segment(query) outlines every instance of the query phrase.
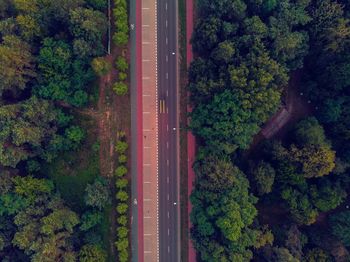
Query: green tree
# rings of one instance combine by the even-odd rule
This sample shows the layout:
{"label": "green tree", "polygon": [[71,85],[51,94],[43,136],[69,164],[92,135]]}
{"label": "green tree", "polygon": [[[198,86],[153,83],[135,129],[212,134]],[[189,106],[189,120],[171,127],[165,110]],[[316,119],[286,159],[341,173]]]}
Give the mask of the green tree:
{"label": "green tree", "polygon": [[0,131],[0,163],[5,166],[15,167],[20,161],[30,159],[28,158],[39,156],[49,161],[52,159],[46,151],[48,148],[49,144],[57,130],[55,123],[57,114],[50,103],[32,96],[30,99],[26,100],[21,103],[8,105],[0,106],[0,124],[2,128]]}
{"label": "green tree", "polygon": [[331,227],[332,232],[338,239],[342,241],[342,243],[346,246],[350,246],[350,211],[343,211],[338,213],[331,215],[329,219]]}
{"label": "green tree", "polygon": [[34,59],[30,51],[30,46],[15,36],[4,36],[1,44],[0,45],[0,95],[6,90],[8,90],[15,93],[26,88],[29,81],[35,78],[36,74],[34,70]]}
{"label": "green tree", "polygon": [[86,205],[98,208],[100,210],[104,209],[110,202],[110,197],[108,183],[105,179],[104,179],[100,177],[96,179],[95,180],[93,184],[88,184],[85,190],[86,194],[85,195],[85,199]]}
{"label": "green tree", "polygon": [[94,212],[88,211],[82,215],[80,228],[82,231],[86,231],[96,226],[97,225],[101,224],[103,218],[103,214],[100,212]]}
{"label": "green tree", "polygon": [[[25,177],[14,176],[12,179],[12,184],[9,185],[7,193],[0,192],[0,210],[4,208],[8,210],[5,212],[9,215],[8,219],[12,220],[16,227],[16,231],[13,237],[12,242],[13,247],[17,247],[25,253],[33,261],[46,261],[48,257],[53,261],[56,261],[63,257],[67,258],[74,258],[73,246],[71,244],[71,240],[75,226],[79,223],[79,218],[76,213],[65,207],[59,195],[55,194],[52,181],[44,179],[37,179],[29,176]],[[11,209],[7,209],[5,202],[1,202],[6,199],[6,195],[12,195],[13,199],[21,199],[24,204],[15,210],[11,206]]]}
{"label": "green tree", "polygon": [[328,146],[320,146],[308,145],[299,150],[296,146],[292,146],[290,151],[292,159],[297,162],[301,164],[302,168],[302,171],[307,178],[316,177],[327,175],[334,169],[335,165],[335,152]]}
{"label": "green tree", "polygon": [[303,145],[309,144],[314,145],[325,145],[329,144],[327,143],[323,127],[321,126],[315,117],[311,117],[301,121],[296,125],[295,132],[295,138],[298,144],[302,146]]}
{"label": "green tree", "polygon": [[94,56],[103,54],[102,36],[103,36],[107,29],[107,23],[105,15],[99,11],[94,10],[85,8],[78,8],[70,10],[70,31],[75,38],[85,42],[89,48],[88,54]]}
{"label": "green tree", "polygon": [[[195,248],[203,261],[209,261],[226,259],[228,261],[245,261],[251,259],[252,255],[248,248],[254,244],[259,232],[249,228],[257,214],[254,204],[256,202],[256,198],[249,194],[248,189],[249,185],[247,180],[239,169],[226,160],[213,157],[208,157],[195,164],[196,180],[195,189],[192,193],[191,200],[193,207],[191,215],[191,219],[193,226],[191,234]],[[249,239],[251,241],[243,241]]]}
{"label": "green tree", "polygon": [[43,45],[40,50],[38,58],[38,66],[40,75],[39,79],[39,83],[36,87],[35,92],[41,97],[53,100],[64,101],[76,106],[81,106],[87,103],[86,84],[92,80],[93,75],[89,65],[84,61],[76,59],[75,58],[72,53],[70,45],[62,41],[57,41],[51,38],[47,38],[43,40]]}
{"label": "green tree", "polygon": [[251,112],[243,109],[242,101],[233,93],[229,91],[225,91],[221,94],[215,95],[211,103],[198,105],[193,111],[192,116],[191,127],[195,134],[201,137],[209,146],[215,150],[223,150],[227,153],[231,153],[238,148],[247,149],[252,140],[252,137],[260,130]]}
{"label": "green tree", "polygon": [[325,251],[319,248],[314,248],[310,250],[306,253],[305,260],[307,262],[328,262],[332,260],[330,258]]}
{"label": "green tree", "polygon": [[256,164],[253,164],[250,168],[250,173],[253,177],[254,181],[255,181],[257,190],[259,195],[261,195],[269,193],[272,191],[272,187],[274,183],[275,175],[275,171],[271,165],[270,164],[263,161],[261,161]]}
{"label": "green tree", "polygon": [[95,73],[99,76],[103,76],[110,72],[110,71],[112,68],[111,64],[104,58],[102,57],[98,57],[93,59],[91,65]]}
{"label": "green tree", "polygon": [[88,245],[84,245],[79,252],[79,261],[82,262],[103,262],[107,261],[107,254],[100,246],[87,244]]}

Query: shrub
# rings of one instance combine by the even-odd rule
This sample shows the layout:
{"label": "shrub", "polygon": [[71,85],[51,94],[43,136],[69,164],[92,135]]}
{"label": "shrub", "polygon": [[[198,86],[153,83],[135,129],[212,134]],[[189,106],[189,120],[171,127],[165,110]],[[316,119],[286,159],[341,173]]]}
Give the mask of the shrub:
{"label": "shrub", "polygon": [[120,178],[116,180],[116,186],[118,189],[122,189],[126,188],[128,184],[128,180],[124,178]]}
{"label": "shrub", "polygon": [[127,174],[128,171],[126,167],[124,166],[119,166],[115,171],[115,175],[118,177],[122,177],[126,174]]}
{"label": "shrub", "polygon": [[127,262],[128,260],[128,251],[126,250],[123,250],[119,251],[119,261],[122,262]]}
{"label": "shrub", "polygon": [[119,203],[117,206],[116,210],[118,213],[119,214],[124,214],[126,213],[128,209],[128,205],[124,203]]}
{"label": "shrub", "polygon": [[122,239],[127,237],[128,235],[128,231],[129,231],[125,226],[121,226],[119,227],[118,227],[117,231],[117,235],[119,239]]}
{"label": "shrub", "polygon": [[120,155],[118,158],[118,162],[121,164],[123,164],[127,162],[127,159],[126,155]]}
{"label": "shrub", "polygon": [[127,61],[124,57],[120,56],[119,56],[116,61],[116,67],[118,71],[125,72],[127,71],[129,66]]}
{"label": "shrub", "polygon": [[129,196],[128,196],[127,192],[119,190],[121,191],[117,192],[116,197],[117,200],[122,201],[124,202],[128,200]]}
{"label": "shrub", "polygon": [[120,216],[119,216],[117,220],[118,224],[123,225],[121,226],[126,226],[128,221],[127,218],[127,216],[126,215],[122,215]]}
{"label": "shrub", "polygon": [[129,244],[128,238],[121,238],[123,239],[118,239],[116,243],[117,250],[119,251],[124,250],[128,248]]}
{"label": "shrub", "polygon": [[126,153],[125,152],[128,148],[128,146],[127,142],[121,141],[117,141],[115,148],[116,152],[120,154]]}
{"label": "shrub", "polygon": [[128,87],[125,83],[121,82],[117,82],[113,85],[113,89],[115,93],[119,96],[121,96],[126,95],[128,91]]}
{"label": "shrub", "polygon": [[118,77],[120,81],[123,81],[127,79],[127,74],[123,72],[119,72]]}

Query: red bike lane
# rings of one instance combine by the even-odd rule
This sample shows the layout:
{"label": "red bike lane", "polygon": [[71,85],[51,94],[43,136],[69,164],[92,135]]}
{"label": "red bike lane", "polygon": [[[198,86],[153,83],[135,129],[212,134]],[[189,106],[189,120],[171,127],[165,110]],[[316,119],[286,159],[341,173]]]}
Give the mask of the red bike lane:
{"label": "red bike lane", "polygon": [[[188,144],[187,142],[188,160],[188,216],[191,213],[192,207],[190,200],[190,195],[192,191],[193,187],[193,183],[195,178],[195,175],[192,167],[195,159],[195,138],[191,132],[187,132],[187,138]],[[187,45],[186,50],[187,64],[187,68],[189,68],[190,64],[193,59],[192,45],[191,45],[190,41],[193,31],[193,17],[194,5],[193,0],[186,0],[186,37]],[[196,254],[189,235],[189,243],[188,262],[196,262]],[[187,112],[191,112],[192,110],[190,105],[187,106]],[[191,227],[191,223],[189,218],[189,222],[188,226],[190,230]],[[188,119],[189,124],[190,119]]]}

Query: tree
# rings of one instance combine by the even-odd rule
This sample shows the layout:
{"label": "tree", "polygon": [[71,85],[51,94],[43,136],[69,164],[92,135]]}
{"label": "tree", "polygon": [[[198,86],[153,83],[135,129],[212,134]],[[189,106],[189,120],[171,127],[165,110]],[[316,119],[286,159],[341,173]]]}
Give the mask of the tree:
{"label": "tree", "polygon": [[330,222],[332,232],[338,239],[342,241],[342,243],[346,246],[350,246],[350,211],[343,211],[338,213],[331,215],[329,220]]}
{"label": "tree", "polygon": [[325,145],[329,144],[327,143],[323,127],[321,126],[315,117],[311,117],[301,121],[296,125],[295,132],[295,138],[298,144],[302,146],[307,144],[316,145]]}
{"label": "tree", "polygon": [[292,159],[297,162],[301,164],[302,168],[302,171],[307,178],[316,177],[327,175],[332,171],[335,166],[335,152],[328,146],[320,146],[308,145],[299,150],[296,146],[292,146],[290,151]]}
{"label": "tree", "polygon": [[106,180],[100,177],[96,179],[95,180],[93,184],[88,184],[85,190],[86,194],[85,195],[85,199],[86,205],[98,208],[100,210],[104,209],[110,202],[110,198],[108,184]]}
{"label": "tree", "polygon": [[2,106],[0,108],[0,124],[2,128],[0,131],[0,163],[5,166],[15,167],[20,161],[28,159],[32,157],[39,156],[49,161],[49,154],[42,149],[47,149],[49,144],[57,130],[57,127],[55,123],[57,115],[52,106],[48,101],[38,99],[34,95],[31,98],[21,103]]}
{"label": "tree", "polygon": [[68,258],[74,258],[73,246],[71,244],[72,235],[75,227],[79,222],[79,218],[76,213],[65,207],[59,196],[54,191],[53,182],[45,179],[37,179],[29,176],[25,177],[14,176],[7,193],[1,192],[0,199],[4,200],[7,196],[11,196],[15,200],[21,199],[25,204],[14,210],[11,206],[9,210],[0,200],[0,210],[5,207],[5,212],[17,228],[12,240],[12,245],[19,248],[34,261],[46,261],[48,257],[53,261],[56,261],[63,257]]}
{"label": "tree", "polygon": [[35,89],[36,94],[44,98],[59,101],[64,101],[76,106],[81,106],[87,103],[86,84],[92,80],[93,75],[89,65],[84,61],[75,58],[72,53],[70,45],[60,40],[58,41],[51,38],[45,38],[39,53],[38,60],[39,74],[40,72],[39,82]]}
{"label": "tree", "polygon": [[220,64],[223,63],[230,63],[233,58],[234,52],[235,54],[235,48],[233,43],[229,41],[225,41],[218,44],[218,45],[213,51],[211,55],[215,61]]}
{"label": "tree", "polygon": [[254,181],[255,181],[257,190],[260,196],[261,195],[266,194],[271,192],[272,191],[272,187],[274,183],[275,175],[275,171],[271,165],[270,164],[263,161],[261,161],[256,164],[253,164],[250,168],[250,174],[252,174]]}
{"label": "tree", "polygon": [[279,248],[277,247],[272,250],[274,250],[273,261],[284,262],[299,262],[299,260],[291,255],[287,248]]}
{"label": "tree", "polygon": [[191,128],[194,132],[197,135],[204,139],[208,146],[216,150],[223,150],[227,153],[231,153],[238,148],[246,149],[250,143],[253,136],[260,130],[251,112],[243,109],[242,101],[233,92],[225,91],[221,94],[215,95],[211,103],[198,105],[193,111],[192,115]]}
{"label": "tree", "polygon": [[103,214],[100,212],[94,212],[88,211],[82,215],[80,228],[82,231],[86,231],[92,228],[101,223],[103,218]]}
{"label": "tree", "polygon": [[103,262],[107,261],[107,255],[106,253],[100,246],[87,244],[88,245],[84,245],[79,252],[79,261],[82,262]]}
{"label": "tree", "polygon": [[[193,226],[191,230],[191,234],[195,248],[203,261],[210,261],[220,259],[225,259],[231,261],[245,261],[251,259],[251,252],[247,249],[254,244],[259,232],[254,230],[249,227],[252,223],[257,212],[254,206],[256,199],[248,193],[248,181],[237,167],[233,166],[229,161],[215,157],[208,157],[195,164],[196,180],[195,189],[191,196],[191,200],[193,207],[191,215],[191,219]],[[248,241],[244,240],[251,239]]]}
{"label": "tree", "polygon": [[198,23],[194,31],[194,33],[192,37],[192,43],[194,51],[198,53],[203,55],[208,53],[218,44],[219,40],[219,29],[221,25],[221,20],[212,16],[204,19],[199,19]]}
{"label": "tree", "polygon": [[85,137],[85,133],[83,129],[81,127],[77,126],[71,126],[66,129],[65,130],[65,134],[69,141],[71,141],[72,145],[72,148],[77,148],[83,140]]}
{"label": "tree", "polygon": [[111,64],[104,58],[102,57],[98,57],[93,59],[91,65],[95,73],[99,76],[103,76],[110,72],[110,71],[112,68]]}
{"label": "tree", "polygon": [[24,42],[15,36],[4,36],[3,41],[0,45],[0,94],[7,90],[11,91],[13,93],[23,90],[27,87],[28,82],[35,78],[36,74],[34,70],[34,59],[31,54],[29,45]]}
{"label": "tree", "polygon": [[39,26],[37,21],[33,16],[27,15],[19,15],[16,17],[16,21],[19,28],[21,32],[22,37],[27,41],[31,41],[32,40],[36,37],[40,36],[40,26]]}
{"label": "tree", "polygon": [[344,18],[340,18],[336,21],[336,25],[333,27],[329,28],[325,30],[325,34],[322,36],[324,40],[325,44],[325,50],[330,52],[337,53],[344,51],[349,44],[350,42],[350,32],[349,19]]}
{"label": "tree", "polygon": [[107,23],[105,15],[99,11],[94,10],[85,8],[77,8],[70,11],[70,31],[75,38],[85,42],[89,48],[87,54],[95,56],[103,54],[102,36],[106,32],[107,28]]}
{"label": "tree", "polygon": [[282,199],[283,199],[287,202],[288,208],[290,211],[295,221],[300,224],[304,224],[309,225],[315,222],[318,215],[318,210],[313,205],[307,194],[296,189],[290,187],[283,190],[282,189],[281,195]]}
{"label": "tree", "polygon": [[319,248],[314,248],[310,250],[309,250],[306,255],[306,259],[305,257],[306,262],[326,262],[330,261],[330,258],[325,251]]}

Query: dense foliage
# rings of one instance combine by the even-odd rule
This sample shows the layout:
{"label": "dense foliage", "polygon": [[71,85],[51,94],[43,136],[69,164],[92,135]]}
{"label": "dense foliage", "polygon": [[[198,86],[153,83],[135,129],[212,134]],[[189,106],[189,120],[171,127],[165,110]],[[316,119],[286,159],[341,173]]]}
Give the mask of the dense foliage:
{"label": "dense foliage", "polygon": [[[338,0],[282,0],[278,1],[226,0],[198,1],[198,19],[192,39],[193,51],[197,54],[190,67],[188,88],[191,93],[192,112],[190,127],[196,136],[200,148],[197,153],[195,188],[191,197],[193,207],[191,219],[193,225],[191,235],[200,261],[346,261],[350,258],[348,250],[350,225],[346,202],[349,191],[349,105],[349,97],[350,5],[348,1]],[[266,122],[281,106],[292,114],[287,126],[276,138],[258,144],[252,144],[254,138]],[[301,97],[293,98],[307,105],[308,111],[293,116],[293,108],[285,105],[287,94],[291,89]],[[263,134],[258,134],[256,141],[261,141]]]}
{"label": "dense foliage", "polygon": [[[92,83],[96,77],[91,65],[94,58],[104,55],[105,51],[103,39],[107,29],[107,20],[105,15],[106,1],[96,0],[59,0],[55,1],[29,0],[0,0],[0,255],[1,261],[107,261],[107,255],[102,233],[106,210],[110,204],[109,187],[107,181],[100,179],[93,181],[97,174],[96,168],[84,171],[89,178],[79,181],[85,174],[78,178],[74,176],[62,177],[73,172],[66,166],[60,169],[59,164],[65,161],[71,164],[77,159],[88,132],[81,127],[83,120],[76,117],[76,108],[91,105]],[[62,181],[67,178],[71,184],[76,183],[80,188],[64,188]],[[74,192],[80,199],[68,199],[67,189]],[[65,160],[70,153],[70,160]],[[81,164],[78,160],[76,166]]]}

